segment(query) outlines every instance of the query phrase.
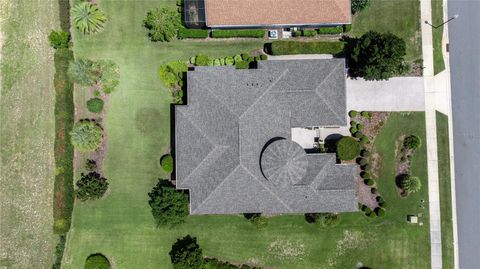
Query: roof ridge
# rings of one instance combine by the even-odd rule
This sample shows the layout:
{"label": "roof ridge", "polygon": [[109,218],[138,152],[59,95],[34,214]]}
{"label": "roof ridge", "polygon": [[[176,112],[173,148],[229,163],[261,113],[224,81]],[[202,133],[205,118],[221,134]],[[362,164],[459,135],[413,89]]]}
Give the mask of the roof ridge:
{"label": "roof ridge", "polygon": [[239,119],[242,119],[244,114],[245,114],[261,99],[277,84],[280,80],[280,79],[284,77],[285,75],[289,70],[287,67],[270,86],[253,102],[239,117]]}
{"label": "roof ridge", "polygon": [[329,103],[325,101],[324,97],[317,92],[317,91],[332,74],[334,74],[337,68],[341,63],[340,62],[330,70],[330,73],[326,76],[324,78],[320,84],[318,84],[314,91],[315,93],[326,106],[340,121],[344,121],[344,120],[341,116],[337,114],[335,110],[333,109],[332,108]]}
{"label": "roof ridge", "polygon": [[229,148],[231,147],[226,146],[221,146],[213,144],[214,148],[208,153],[206,157],[202,159],[202,160],[188,175],[183,181],[185,183],[189,181],[190,181],[191,176],[201,167],[204,162],[210,158],[212,154],[219,152],[217,151],[222,150],[221,153],[225,152],[224,149]]}
{"label": "roof ridge", "polygon": [[281,200],[279,196],[268,187],[260,180],[247,169],[240,163],[240,166],[256,180],[261,185],[277,199],[281,204],[285,206],[285,208],[291,212],[293,212],[293,211],[282,199]]}

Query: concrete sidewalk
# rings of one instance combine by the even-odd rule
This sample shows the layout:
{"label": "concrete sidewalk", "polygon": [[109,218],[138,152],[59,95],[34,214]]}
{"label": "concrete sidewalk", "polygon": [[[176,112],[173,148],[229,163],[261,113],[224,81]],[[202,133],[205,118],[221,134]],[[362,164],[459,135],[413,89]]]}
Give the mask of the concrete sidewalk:
{"label": "concrete sidewalk", "polygon": [[370,111],[425,111],[425,103],[424,82],[422,77],[395,77],[385,81],[366,81],[363,79],[347,79],[346,83],[347,105],[347,110]]}

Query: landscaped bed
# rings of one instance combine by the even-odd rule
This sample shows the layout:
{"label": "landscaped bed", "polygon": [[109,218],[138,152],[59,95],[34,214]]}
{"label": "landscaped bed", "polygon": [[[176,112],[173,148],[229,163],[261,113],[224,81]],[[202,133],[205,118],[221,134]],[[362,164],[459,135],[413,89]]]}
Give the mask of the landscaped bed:
{"label": "landscaped bed", "polygon": [[[64,268],[82,268],[88,255],[100,252],[116,263],[116,268],[171,268],[169,253],[173,243],[179,238],[189,234],[196,237],[204,255],[237,264],[247,264],[278,268],[353,268],[360,262],[371,268],[428,268],[430,263],[429,254],[428,209],[422,209],[424,226],[406,224],[406,215],[419,213],[419,199],[427,199],[425,147],[420,148],[412,161],[412,168],[423,181],[424,187],[420,192],[405,198],[397,195],[395,185],[395,140],[406,132],[415,132],[424,140],[424,113],[404,114],[392,113],[375,140],[373,149],[381,158],[377,182],[379,190],[389,204],[385,217],[368,218],[360,212],[341,214],[339,223],[328,227],[307,223],[302,215],[281,216],[268,218],[268,223],[261,227],[252,223],[243,216],[188,216],[185,223],[172,228],[157,228],[148,203],[148,195],[159,179],[170,177],[160,166],[160,157],[170,151],[170,104],[172,100],[170,90],[163,86],[158,74],[158,68],[163,64],[177,60],[187,61],[191,57],[201,53],[213,57],[226,57],[262,48],[262,43],[258,41],[221,41],[201,42],[173,41],[169,43],[151,43],[142,28],[141,22],[148,9],[160,6],[158,1],[111,1],[101,0],[100,5],[112,22],[106,22],[104,31],[93,36],[75,36],[75,57],[112,60],[120,66],[120,85],[110,96],[107,115],[102,123],[107,134],[108,151],[103,166],[103,172],[109,183],[109,195],[96,201],[76,202],[74,211],[73,226],[68,238]],[[81,88],[74,92],[78,118],[92,115],[86,109],[86,102],[90,97],[88,92]],[[76,171],[76,181],[85,164],[82,160]]]}

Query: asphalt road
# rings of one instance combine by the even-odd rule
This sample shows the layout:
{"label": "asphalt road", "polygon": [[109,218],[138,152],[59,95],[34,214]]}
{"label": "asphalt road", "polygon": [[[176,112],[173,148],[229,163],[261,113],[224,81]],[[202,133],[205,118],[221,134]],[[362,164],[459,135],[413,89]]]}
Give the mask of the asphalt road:
{"label": "asphalt road", "polygon": [[450,57],[452,92],[453,129],[454,141],[456,196],[459,254],[459,269],[480,269],[480,0],[448,0],[448,9],[449,17],[459,14],[457,19],[449,23]]}

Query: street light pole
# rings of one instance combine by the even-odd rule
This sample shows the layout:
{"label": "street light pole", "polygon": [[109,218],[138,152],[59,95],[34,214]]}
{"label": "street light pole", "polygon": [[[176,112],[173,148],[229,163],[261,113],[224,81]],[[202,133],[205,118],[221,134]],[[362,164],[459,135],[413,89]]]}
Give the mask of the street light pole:
{"label": "street light pole", "polygon": [[437,28],[438,28],[451,21],[459,17],[458,13],[457,15],[456,13],[454,16],[441,24],[436,26],[433,25],[427,21],[425,21],[425,23],[436,29]]}

